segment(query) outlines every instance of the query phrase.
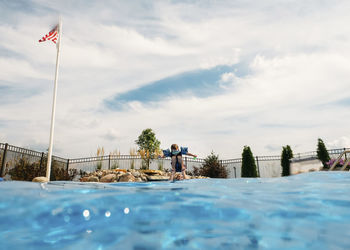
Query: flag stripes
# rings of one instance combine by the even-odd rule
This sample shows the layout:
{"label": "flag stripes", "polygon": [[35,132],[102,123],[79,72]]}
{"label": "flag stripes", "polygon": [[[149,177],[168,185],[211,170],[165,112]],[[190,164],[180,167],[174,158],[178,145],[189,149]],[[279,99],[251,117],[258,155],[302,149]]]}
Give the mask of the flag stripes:
{"label": "flag stripes", "polygon": [[39,42],[43,42],[49,40],[50,40],[56,44],[58,37],[58,25],[47,34],[39,40]]}

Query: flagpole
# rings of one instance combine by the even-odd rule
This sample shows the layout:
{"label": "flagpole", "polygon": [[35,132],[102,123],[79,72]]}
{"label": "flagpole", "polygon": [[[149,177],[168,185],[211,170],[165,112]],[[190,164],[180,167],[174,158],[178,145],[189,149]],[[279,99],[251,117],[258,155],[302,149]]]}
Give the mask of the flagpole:
{"label": "flagpole", "polygon": [[61,19],[59,19],[58,30],[58,34],[57,48],[56,63],[56,67],[54,84],[53,101],[52,108],[51,121],[50,136],[48,153],[47,164],[46,173],[46,177],[50,182],[51,165],[52,157],[53,139],[54,131],[55,113],[56,107],[57,87],[58,74],[59,62],[59,58],[60,48],[62,33],[62,24]]}

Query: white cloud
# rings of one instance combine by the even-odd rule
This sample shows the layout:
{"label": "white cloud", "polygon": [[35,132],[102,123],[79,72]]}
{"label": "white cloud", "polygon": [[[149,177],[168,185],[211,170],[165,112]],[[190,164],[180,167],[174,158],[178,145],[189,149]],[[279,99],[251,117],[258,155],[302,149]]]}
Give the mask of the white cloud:
{"label": "white cloud", "polygon": [[225,73],[221,75],[221,81],[225,83],[229,82],[233,82],[236,78],[233,72],[227,72],[229,73]]}
{"label": "white cloud", "polygon": [[342,136],[342,137],[335,139],[327,143],[328,146],[332,148],[350,148],[350,138],[346,136]]}
{"label": "white cloud", "polygon": [[[7,58],[0,58],[0,68],[2,69],[0,72],[0,79],[4,81],[8,81],[14,83],[18,82],[22,82],[29,78],[45,78],[49,78],[49,76],[44,74],[38,70],[32,67],[32,65],[26,61],[21,59]],[[19,73],[19,68],[21,73],[20,75]]]}

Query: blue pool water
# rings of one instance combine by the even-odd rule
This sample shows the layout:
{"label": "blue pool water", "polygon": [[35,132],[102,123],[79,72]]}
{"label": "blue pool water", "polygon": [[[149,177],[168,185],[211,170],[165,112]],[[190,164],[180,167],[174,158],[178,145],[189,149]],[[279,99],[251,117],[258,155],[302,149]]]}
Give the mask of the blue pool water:
{"label": "blue pool water", "polygon": [[26,182],[0,182],[0,249],[164,249],[342,249],[350,249],[350,172],[315,172],[283,178],[253,179],[219,179],[189,180],[172,183],[167,182],[98,184],[59,182],[44,184]]}

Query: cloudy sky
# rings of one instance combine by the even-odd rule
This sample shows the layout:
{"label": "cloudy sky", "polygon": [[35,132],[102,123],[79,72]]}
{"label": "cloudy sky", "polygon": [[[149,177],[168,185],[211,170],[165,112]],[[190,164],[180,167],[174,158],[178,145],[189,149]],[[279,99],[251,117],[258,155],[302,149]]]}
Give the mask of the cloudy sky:
{"label": "cloudy sky", "polygon": [[161,148],[167,148],[173,143],[186,146],[200,157],[205,157],[213,151],[224,159],[240,157],[244,145],[250,145],[254,155],[279,155],[283,145],[290,145],[295,153],[316,150],[317,138],[321,137],[329,148],[350,147],[350,24],[350,2],[346,0],[307,0],[303,1],[289,0],[186,0],[178,1],[164,0],[108,1],[88,0],[84,1],[0,0],[0,141],[41,151],[48,149],[56,52],[55,46],[51,41],[39,44],[38,40],[50,30],[61,16],[63,24],[54,143],[54,155],[71,158],[94,155],[98,146],[104,146],[106,153],[118,150],[124,155],[137,146],[134,142],[143,129],[152,128],[161,142]]}

